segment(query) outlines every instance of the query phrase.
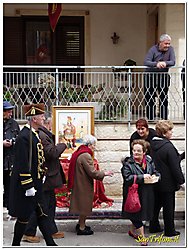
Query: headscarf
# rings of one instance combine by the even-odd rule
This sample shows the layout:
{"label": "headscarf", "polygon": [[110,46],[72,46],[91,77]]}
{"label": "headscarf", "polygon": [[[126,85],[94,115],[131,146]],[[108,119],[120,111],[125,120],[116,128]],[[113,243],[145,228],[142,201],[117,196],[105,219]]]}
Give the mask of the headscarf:
{"label": "headscarf", "polygon": [[85,145],[81,145],[72,155],[71,160],[70,158],[70,162],[68,174],[68,188],[71,189],[73,188],[74,181],[74,177],[76,164],[77,159],[80,154],[85,153],[89,153],[92,157],[93,155],[93,154],[92,150]]}

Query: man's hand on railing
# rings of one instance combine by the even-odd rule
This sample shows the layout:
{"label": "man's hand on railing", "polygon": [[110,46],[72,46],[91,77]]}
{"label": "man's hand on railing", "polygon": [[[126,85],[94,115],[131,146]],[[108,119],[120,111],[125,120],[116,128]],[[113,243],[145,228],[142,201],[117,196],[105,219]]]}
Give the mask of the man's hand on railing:
{"label": "man's hand on railing", "polygon": [[157,64],[157,68],[166,68],[166,62],[162,61],[159,61]]}

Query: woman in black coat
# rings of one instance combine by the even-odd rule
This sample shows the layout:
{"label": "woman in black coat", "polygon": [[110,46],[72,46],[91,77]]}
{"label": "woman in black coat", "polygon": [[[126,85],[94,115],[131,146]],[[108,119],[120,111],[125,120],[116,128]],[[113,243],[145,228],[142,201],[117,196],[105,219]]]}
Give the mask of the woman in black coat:
{"label": "woman in black coat", "polygon": [[[154,200],[153,184],[146,184],[146,179],[151,179],[153,175],[160,175],[156,172],[154,164],[150,156],[146,155],[147,148],[148,144],[146,141],[140,139],[132,141],[132,146],[133,156],[125,158],[123,162],[123,166],[121,170],[123,178],[123,197],[122,214],[124,218],[130,219],[132,223],[131,227],[129,231],[129,235],[137,239],[139,235],[144,238],[144,227],[142,221],[151,220],[152,216],[153,216]],[[134,213],[129,213],[124,210],[124,205],[127,197],[129,185],[130,187],[133,183],[135,174],[137,177],[136,182],[138,185],[138,191],[141,204],[141,211]],[[146,245],[146,243],[142,243],[142,245]]]}
{"label": "woman in black coat", "polygon": [[180,189],[180,186],[184,184],[185,180],[181,168],[180,164],[181,158],[177,150],[171,142],[170,140],[172,136],[173,123],[168,120],[159,120],[156,125],[156,131],[158,136],[153,138],[151,142],[152,153],[152,157],[157,169],[161,175],[161,181],[156,184],[155,193],[155,205],[154,216],[150,224],[150,232],[155,233],[161,231],[161,230],[158,218],[161,207],[163,207],[164,231],[164,235],[170,237],[175,236],[180,234],[180,232],[175,230],[174,220],[175,202],[175,192]]}

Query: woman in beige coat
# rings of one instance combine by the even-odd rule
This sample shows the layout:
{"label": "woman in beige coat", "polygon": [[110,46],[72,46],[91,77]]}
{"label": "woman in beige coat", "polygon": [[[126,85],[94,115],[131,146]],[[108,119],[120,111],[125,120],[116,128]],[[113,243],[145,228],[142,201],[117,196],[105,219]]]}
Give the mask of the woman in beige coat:
{"label": "woman in beige coat", "polygon": [[104,176],[111,176],[114,174],[110,171],[106,172],[96,170],[93,163],[93,154],[97,140],[94,136],[90,135],[86,135],[84,139],[84,144],[79,147],[77,151],[74,152],[71,158],[70,163],[68,177],[68,186],[71,190],[70,206],[69,213],[79,214],[79,222],[76,227],[77,235],[89,235],[94,234],[90,227],[86,226],[85,222],[88,215],[90,215],[92,211],[92,207],[94,194],[94,183],[93,179],[99,180],[103,180]]}

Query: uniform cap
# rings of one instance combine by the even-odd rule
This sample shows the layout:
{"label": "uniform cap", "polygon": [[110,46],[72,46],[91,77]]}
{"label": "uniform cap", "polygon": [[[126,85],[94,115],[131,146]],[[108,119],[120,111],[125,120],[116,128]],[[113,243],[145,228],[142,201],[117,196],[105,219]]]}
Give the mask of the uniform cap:
{"label": "uniform cap", "polygon": [[40,115],[45,113],[45,108],[44,103],[38,103],[40,104],[35,104],[25,105],[23,106],[25,115],[27,116],[31,116]]}

